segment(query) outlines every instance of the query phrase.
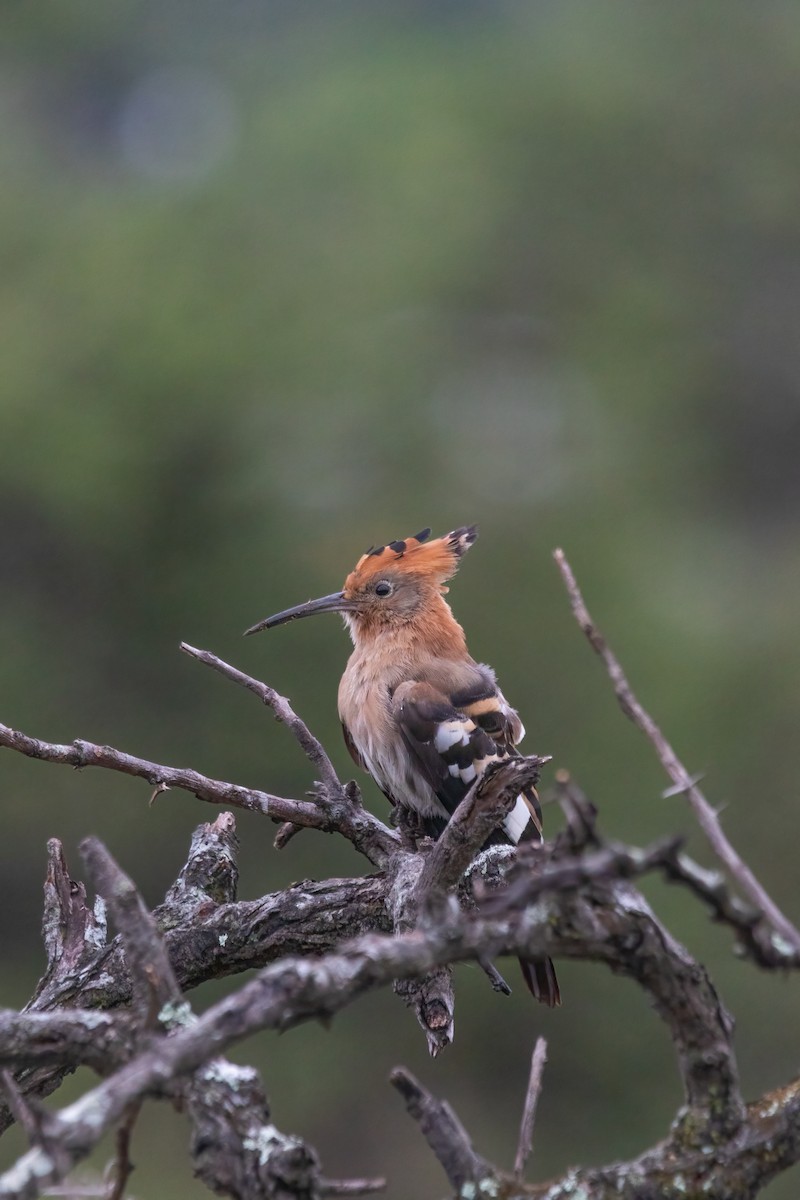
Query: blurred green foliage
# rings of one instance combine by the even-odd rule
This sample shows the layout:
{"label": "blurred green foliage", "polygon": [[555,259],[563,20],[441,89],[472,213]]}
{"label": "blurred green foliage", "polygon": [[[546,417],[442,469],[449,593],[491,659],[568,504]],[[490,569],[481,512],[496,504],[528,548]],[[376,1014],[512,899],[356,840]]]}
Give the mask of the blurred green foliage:
{"label": "blurred green foliage", "polygon": [[[0,362],[0,716],[51,741],[81,737],[295,796],[312,781],[298,750],[247,696],[176,653],[180,638],[210,648],[285,691],[349,773],[335,718],[335,689],[348,644],[332,618],[240,643],[239,632],[270,611],[334,589],[368,543],[478,520],[482,535],[451,595],[476,656],[493,663],[536,748],[572,770],[597,803],[605,829],[633,841],[680,829],[706,858],[682,801],[658,799],[664,781],[645,744],[617,713],[606,681],[572,623],[549,553],[561,543],[640,694],[714,799],[727,804],[725,827],[782,904],[797,916],[797,792],[793,745],[800,716],[800,341],[797,336],[800,295],[800,9],[786,2],[647,5],[573,2],[295,5],[128,3],[7,6],[0,58]],[[551,1041],[533,1165],[537,1175],[633,1153],[663,1134],[680,1096],[667,1038],[635,989],[592,968],[562,967],[565,1008],[554,1015],[492,994],[478,971],[461,969],[456,1046],[433,1065],[409,1017],[390,996],[368,997],[325,1030],[305,1028],[240,1047],[264,1072],[278,1123],[318,1145],[329,1175],[389,1171],[391,1198],[440,1194],[444,1182],[385,1081],[401,1060],[454,1103],[485,1154],[511,1163],[530,1049],[538,1031]],[[58,770],[3,754],[0,793],[5,848],[0,889],[3,1004],[23,1004],[41,968],[38,929],[45,839],[63,837],[77,875],[79,837],[99,833],[155,904],[183,859],[193,826],[213,813],[172,792],[149,811],[145,787],[127,779]],[[647,890],[676,933],[708,964],[736,1020],[747,1094],[788,1079],[797,1058],[794,984],[762,975],[732,958],[729,939],[687,898],[653,882]],[[270,827],[240,816],[244,896],[300,878],[364,870],[347,846],[310,833],[276,855]],[[157,1113],[137,1132],[135,1195],[201,1196],[182,1155],[183,1123]],[[773,1198],[794,1195],[796,1172],[768,1190]]]}

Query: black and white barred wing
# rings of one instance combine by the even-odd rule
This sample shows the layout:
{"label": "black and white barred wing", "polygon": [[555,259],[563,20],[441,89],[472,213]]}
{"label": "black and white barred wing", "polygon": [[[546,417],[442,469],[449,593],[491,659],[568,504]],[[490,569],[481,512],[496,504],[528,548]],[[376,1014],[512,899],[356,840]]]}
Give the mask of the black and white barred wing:
{"label": "black and white barred wing", "polygon": [[[488,764],[516,753],[512,745],[505,744],[486,729],[480,714],[472,715],[465,709],[458,707],[444,691],[427,682],[413,681],[402,684],[396,689],[393,699],[394,714],[413,761],[447,812],[451,815]],[[541,825],[537,804],[522,794],[502,824],[507,840],[516,844],[522,837],[541,839]]]}

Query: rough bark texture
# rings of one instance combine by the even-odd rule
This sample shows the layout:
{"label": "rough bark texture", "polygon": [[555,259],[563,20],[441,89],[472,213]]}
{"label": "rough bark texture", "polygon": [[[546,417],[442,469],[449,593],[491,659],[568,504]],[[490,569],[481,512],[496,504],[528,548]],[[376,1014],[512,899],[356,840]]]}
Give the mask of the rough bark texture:
{"label": "rough bark texture", "polygon": [[[542,759],[518,759],[495,770],[467,796],[438,844],[390,829],[363,809],[355,785],[340,783],[324,750],[282,697],[214,656],[185,646],[183,650],[258,696],[285,723],[322,778],[311,801],[294,801],[150,762],[82,741],[58,747],[0,725],[0,745],[36,758],[78,766],[94,765],[142,777],[158,792],[178,786],[213,804],[252,808],[280,824],[279,846],[304,827],[344,835],[379,871],[374,876],[300,883],[254,901],[238,901],[235,821],[227,810],[195,832],[186,863],[162,904],[149,913],[135,885],[97,840],[90,839],[80,848],[96,901],[71,877],[59,842],[49,842],[43,928],[48,967],[24,1011],[0,1011],[0,1132],[17,1119],[31,1148],[0,1179],[0,1198],[33,1198],[62,1181],[111,1129],[117,1131],[117,1155],[106,1191],[109,1200],[123,1198],[131,1168],[126,1147],[142,1103],[158,1099],[182,1106],[192,1122],[191,1156],[197,1174],[213,1192],[245,1200],[360,1195],[380,1189],[382,1180],[328,1180],[312,1147],[274,1127],[258,1072],[220,1057],[228,1047],[256,1032],[328,1017],[371,989],[391,985],[414,1012],[433,1056],[452,1041],[455,1002],[450,964],[464,959],[479,962],[499,989],[504,983],[490,960],[505,954],[598,961],[633,981],[649,997],[673,1046],[685,1098],[663,1140],[633,1160],[593,1169],[577,1168],[546,1184],[527,1184],[520,1177],[530,1143],[546,1048],[537,1049],[514,1175],[480,1157],[453,1110],[399,1067],[391,1078],[459,1197],[670,1200],[694,1195],[729,1200],[754,1196],[775,1175],[800,1159],[800,1079],[745,1104],[732,1043],[732,1020],[706,971],[662,925],[633,882],[653,870],[692,893],[736,938],[737,949],[761,969],[797,969],[800,958],[794,927],[753,880],[726,840],[715,845],[731,880],[691,862],[674,837],[640,849],[602,838],[591,806],[567,775],[557,786],[567,820],[564,834],[538,847],[479,849],[524,782],[533,781]],[[561,562],[578,620],[605,661],[625,711],[643,728],[705,822],[694,784],[637,700],[587,612],[565,560]],[[100,1081],[71,1105],[48,1113],[36,1104],[81,1063],[98,1073]],[[255,968],[255,976],[197,1018],[186,994],[204,981]]]}

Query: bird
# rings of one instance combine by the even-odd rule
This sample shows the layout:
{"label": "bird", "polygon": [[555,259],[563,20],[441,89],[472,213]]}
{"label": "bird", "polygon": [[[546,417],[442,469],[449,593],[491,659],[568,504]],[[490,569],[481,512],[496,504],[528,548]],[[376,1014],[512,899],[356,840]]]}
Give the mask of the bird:
{"label": "bird", "polygon": [[[468,524],[431,540],[429,527],[411,537],[368,548],[347,576],[341,591],[280,611],[246,630],[246,636],[321,612],[341,613],[354,645],[338,690],[338,710],[347,747],[356,764],[371,776],[392,805],[402,810],[423,834],[437,839],[462,799],[490,764],[515,755],[525,731],[518,714],[505,699],[491,667],[475,661],[468,652],[465,633],[444,597],[464,555],[477,540],[477,526]],[[532,787],[524,790],[487,844],[542,841],[542,818],[537,794]],[[520,960],[526,985],[538,1001],[551,1007],[561,1004],[559,987],[551,959]]]}

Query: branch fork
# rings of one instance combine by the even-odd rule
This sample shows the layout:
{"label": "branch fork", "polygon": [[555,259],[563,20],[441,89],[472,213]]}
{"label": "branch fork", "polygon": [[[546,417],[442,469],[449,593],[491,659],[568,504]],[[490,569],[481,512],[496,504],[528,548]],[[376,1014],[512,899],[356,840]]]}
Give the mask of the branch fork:
{"label": "branch fork", "polygon": [[[452,963],[476,960],[500,989],[504,983],[490,960],[501,954],[601,961],[642,988],[673,1039],[685,1100],[665,1140],[633,1161],[571,1171],[548,1186],[523,1183],[547,1050],[541,1038],[535,1047],[513,1175],[479,1155],[453,1110],[400,1067],[391,1077],[459,1196],[557,1199],[580,1190],[587,1200],[680,1199],[689,1189],[715,1200],[748,1196],[800,1156],[800,1083],[794,1081],[744,1106],[732,1042],[732,1021],[704,968],[661,925],[632,881],[650,870],[691,891],[734,936],[743,954],[764,969],[800,967],[800,936],[729,845],[713,810],[631,690],[620,666],[590,618],[564,555],[556,555],[577,620],[611,676],[621,707],[652,741],[677,793],[685,793],[742,900],[719,873],[697,866],[673,837],[640,849],[609,840],[598,830],[595,809],[567,775],[556,776],[556,794],[566,815],[566,829],[556,840],[531,849],[480,848],[524,787],[534,783],[544,758],[505,761],[471,790],[437,842],[417,845],[364,810],[356,785],[341,783],[324,749],[281,695],[207,652],[182,644],[182,650],[257,696],[293,734],[320,780],[307,800],[291,800],[132,756],[84,741],[55,746],[0,725],[0,744],[31,757],[80,767],[97,766],[144,778],[157,793],[179,787],[212,804],[257,810],[279,825],[276,842],[284,846],[303,827],[340,834],[378,869],[377,876],[304,883],[254,901],[237,900],[235,823],[226,810],[195,833],[187,862],[159,908],[149,913],[135,886],[101,844],[90,838],[82,846],[86,870],[101,900],[90,906],[84,885],[70,878],[60,843],[49,843],[44,932],[49,966],[23,1013],[0,1012],[0,1065],[7,1103],[0,1107],[0,1127],[16,1117],[28,1132],[31,1148],[0,1180],[0,1200],[32,1199],[90,1152],[105,1131],[118,1128],[117,1148],[106,1191],[106,1200],[122,1200],[131,1170],[130,1145],[140,1105],[151,1095],[179,1104],[190,1114],[194,1168],[212,1191],[244,1200],[366,1194],[383,1186],[383,1180],[328,1180],[311,1146],[274,1128],[258,1073],[219,1056],[228,1047],[261,1029],[281,1029],[334,1014],[367,990],[392,983],[415,1012],[434,1056],[453,1039]],[[196,1018],[184,991],[205,979],[253,967],[259,974]],[[79,1100],[44,1119],[36,1106],[81,1062],[105,1077]],[[105,907],[118,933],[107,939]]]}

